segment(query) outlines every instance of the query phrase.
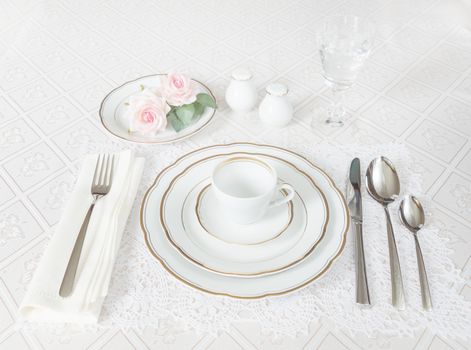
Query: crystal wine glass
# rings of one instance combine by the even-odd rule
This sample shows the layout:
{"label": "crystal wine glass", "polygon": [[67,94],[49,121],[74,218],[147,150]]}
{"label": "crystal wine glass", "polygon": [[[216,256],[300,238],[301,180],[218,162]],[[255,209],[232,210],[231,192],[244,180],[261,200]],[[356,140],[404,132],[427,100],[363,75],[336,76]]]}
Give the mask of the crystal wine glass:
{"label": "crystal wine glass", "polygon": [[344,92],[352,86],[355,80],[371,50],[374,33],[374,28],[372,23],[365,19],[351,15],[337,15],[326,18],[317,36],[317,39],[322,67],[322,73],[326,83],[331,88],[333,102],[327,111],[328,117],[325,123],[335,126],[342,126],[348,114],[343,103],[343,98]]}

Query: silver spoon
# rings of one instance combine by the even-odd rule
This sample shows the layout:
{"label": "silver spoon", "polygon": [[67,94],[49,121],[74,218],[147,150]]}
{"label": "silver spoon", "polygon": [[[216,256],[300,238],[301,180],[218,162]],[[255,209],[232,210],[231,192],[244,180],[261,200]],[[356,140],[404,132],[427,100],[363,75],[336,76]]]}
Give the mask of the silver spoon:
{"label": "silver spoon", "polygon": [[424,210],[420,202],[416,197],[409,195],[405,196],[400,205],[400,218],[405,227],[412,232],[414,236],[419,274],[421,290],[422,302],[423,308],[429,312],[432,308],[432,304],[429,286],[426,271],[417,233],[423,227],[425,220]]}
{"label": "silver spoon", "polygon": [[382,204],[386,215],[390,266],[392,290],[392,303],[397,309],[401,310],[405,309],[405,297],[402,277],[397,249],[394,233],[388,208],[388,205],[396,199],[400,192],[400,185],[397,173],[391,162],[386,157],[378,157],[371,161],[366,172],[366,186],[367,190],[373,199]]}

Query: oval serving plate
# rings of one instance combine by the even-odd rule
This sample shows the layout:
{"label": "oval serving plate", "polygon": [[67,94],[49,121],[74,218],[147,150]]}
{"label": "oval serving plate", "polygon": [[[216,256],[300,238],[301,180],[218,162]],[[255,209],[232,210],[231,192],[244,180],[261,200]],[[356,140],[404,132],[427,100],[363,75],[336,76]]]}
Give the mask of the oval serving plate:
{"label": "oval serving plate", "polygon": [[[129,123],[125,116],[125,102],[127,102],[130,96],[140,91],[140,86],[150,87],[154,88],[160,86],[160,77],[165,74],[157,74],[141,77],[127,82],[112,90],[103,100],[100,107],[99,114],[102,123],[105,129],[115,136],[130,142],[154,144],[162,144],[176,142],[189,137],[200,131],[210,123],[214,117],[216,110],[207,106],[202,115],[195,120],[188,126],[179,132],[175,132],[169,122],[165,130],[152,136],[129,132]],[[197,85],[197,93],[206,93],[215,98],[210,89],[202,83],[194,79],[193,80]]]}

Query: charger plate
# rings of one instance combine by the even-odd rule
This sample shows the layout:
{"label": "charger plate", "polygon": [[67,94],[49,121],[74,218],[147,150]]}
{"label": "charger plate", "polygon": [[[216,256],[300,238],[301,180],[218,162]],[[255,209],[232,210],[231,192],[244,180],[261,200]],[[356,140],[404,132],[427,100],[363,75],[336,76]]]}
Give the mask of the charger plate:
{"label": "charger plate", "polygon": [[[343,195],[330,178],[324,171],[300,155],[284,149],[273,146],[243,143],[210,146],[192,152],[182,157],[159,174],[154,183],[147,191],[144,197],[141,208],[141,226],[143,230],[146,243],[152,255],[158,259],[166,269],[181,281],[195,288],[209,293],[239,298],[258,298],[287,293],[298,289],[318,278],[329,269],[333,262],[341,253],[344,247],[349,224],[348,210]],[[164,193],[176,176],[199,160],[216,155],[226,155],[243,152],[253,154],[269,155],[289,162],[313,179],[325,196],[330,213],[330,218],[323,238],[311,253],[301,261],[293,266],[280,272],[266,275],[249,278],[219,274],[204,268],[190,261],[171,243],[166,234],[160,218],[161,203]]]}

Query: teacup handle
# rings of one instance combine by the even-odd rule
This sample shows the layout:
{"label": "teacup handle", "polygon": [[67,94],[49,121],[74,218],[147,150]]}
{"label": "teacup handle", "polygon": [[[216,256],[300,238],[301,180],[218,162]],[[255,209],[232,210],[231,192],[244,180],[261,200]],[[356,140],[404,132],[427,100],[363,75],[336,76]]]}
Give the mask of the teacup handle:
{"label": "teacup handle", "polygon": [[277,185],[276,190],[277,192],[284,189],[288,192],[287,195],[282,198],[270,202],[269,207],[273,207],[281,205],[286,203],[292,200],[294,196],[295,192],[294,188],[291,185],[285,183]]}

